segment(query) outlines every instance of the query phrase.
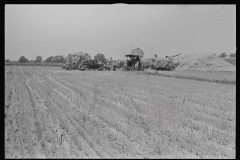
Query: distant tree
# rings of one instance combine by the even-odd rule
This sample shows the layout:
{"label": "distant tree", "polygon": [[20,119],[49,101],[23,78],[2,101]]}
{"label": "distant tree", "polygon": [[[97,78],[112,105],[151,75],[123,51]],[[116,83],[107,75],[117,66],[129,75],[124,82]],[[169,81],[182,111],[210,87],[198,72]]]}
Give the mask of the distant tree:
{"label": "distant tree", "polygon": [[60,55],[56,55],[58,56],[51,56],[45,59],[45,62],[48,62],[53,63],[51,62],[58,63],[65,63],[66,60],[64,56]]}
{"label": "distant tree", "polygon": [[231,53],[229,56],[229,57],[234,58],[236,57],[236,53]]}
{"label": "distant tree", "polygon": [[227,56],[228,55],[224,52],[220,54],[219,57],[223,58]]}
{"label": "distant tree", "polygon": [[53,62],[53,58],[55,57],[51,56],[47,58],[46,58],[45,62],[51,62],[49,63]]}
{"label": "distant tree", "polygon": [[85,56],[89,58],[87,59],[91,59],[91,55],[87,53],[85,53]]}
{"label": "distant tree", "polygon": [[41,56],[37,56],[35,62],[41,62],[42,61],[42,57]]}
{"label": "distant tree", "polygon": [[24,63],[30,61],[26,58],[24,57],[26,56],[21,56],[19,60],[19,62]]}
{"label": "distant tree", "polygon": [[59,55],[52,58],[52,60],[53,62],[58,63],[65,63],[65,60],[63,56],[61,55]]}
{"label": "distant tree", "polygon": [[6,59],[5,62],[10,62],[10,60],[8,59]]}
{"label": "distant tree", "polygon": [[106,62],[107,62],[104,54],[98,53],[98,54],[94,56],[94,59],[102,63],[106,64]]}

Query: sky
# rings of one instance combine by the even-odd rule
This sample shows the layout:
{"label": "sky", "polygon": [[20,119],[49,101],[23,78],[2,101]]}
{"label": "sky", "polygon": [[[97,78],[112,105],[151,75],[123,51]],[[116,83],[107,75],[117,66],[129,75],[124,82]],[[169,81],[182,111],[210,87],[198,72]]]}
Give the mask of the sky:
{"label": "sky", "polygon": [[143,58],[151,58],[156,54],[160,57],[170,56],[181,53],[184,54],[220,53],[225,52],[229,55],[231,53],[236,53],[236,5],[132,5],[118,3],[106,5],[10,5],[5,5],[5,59],[18,61],[21,56],[25,56],[28,60],[35,60],[37,56],[42,56],[43,60],[51,56],[63,55],[64,57],[71,53],[76,53],[81,52],[90,54],[92,58],[98,53],[103,53],[107,59],[111,57],[115,60],[120,59],[126,60],[125,55],[131,53],[131,49],[141,48],[145,53]]}

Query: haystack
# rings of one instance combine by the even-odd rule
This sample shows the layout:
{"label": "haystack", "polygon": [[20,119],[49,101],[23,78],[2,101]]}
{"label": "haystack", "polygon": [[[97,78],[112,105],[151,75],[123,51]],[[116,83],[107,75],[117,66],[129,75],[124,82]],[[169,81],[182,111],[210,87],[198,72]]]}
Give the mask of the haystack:
{"label": "haystack", "polygon": [[148,58],[150,59],[145,59],[141,61],[142,63],[142,65],[146,66],[150,66],[151,62],[152,64],[152,59],[154,58]]}
{"label": "haystack", "polygon": [[173,70],[171,69],[175,69],[175,65],[176,66],[173,60],[172,59],[160,58],[155,58],[152,63],[152,66],[153,64],[155,68],[168,69]]}
{"label": "haystack", "polygon": [[79,62],[81,62],[83,60],[90,60],[91,58],[89,54],[88,53],[84,53],[80,52],[79,53],[75,53],[71,54],[71,53],[67,55],[66,60],[66,66],[73,66],[79,64]]}
{"label": "haystack", "polygon": [[231,71],[236,72],[236,67],[229,63],[225,61],[221,58],[216,55],[212,54],[192,54],[188,55],[184,55],[174,58],[174,61],[178,61],[179,63],[179,64],[175,70],[183,70],[208,71]]}

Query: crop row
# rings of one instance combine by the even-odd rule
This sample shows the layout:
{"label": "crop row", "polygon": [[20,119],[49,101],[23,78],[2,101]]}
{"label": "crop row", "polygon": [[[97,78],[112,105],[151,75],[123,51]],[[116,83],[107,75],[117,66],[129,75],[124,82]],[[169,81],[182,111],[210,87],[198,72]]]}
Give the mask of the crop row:
{"label": "crop row", "polygon": [[[39,142],[43,154],[47,157],[53,157],[57,155],[64,157],[70,157],[74,155],[78,157],[145,157],[152,157],[164,158],[179,157],[186,158],[233,157],[235,149],[235,125],[236,121],[235,112],[235,107],[236,103],[233,97],[235,93],[234,85],[187,80],[156,76],[148,76],[140,74],[127,72],[94,72],[66,71],[54,68],[31,67],[25,67],[17,68],[11,67],[6,72],[8,84],[14,84],[13,79],[18,80],[18,85],[13,86],[12,89],[22,90],[26,96],[25,98],[32,107],[24,108],[26,102],[21,102],[21,109],[24,110],[16,114],[20,123],[26,113],[31,112],[31,116],[28,117],[29,120],[33,119],[33,130],[36,130],[38,134],[32,134],[43,138]],[[49,139],[49,143],[47,142],[51,132],[54,132],[58,130],[57,135]],[[17,93],[12,95],[21,95],[21,90]],[[59,140],[55,144],[54,139]],[[21,117],[19,113],[24,113]],[[12,77],[9,72],[13,73]],[[23,127],[26,122],[24,120]],[[31,111],[27,108],[32,108]]]}

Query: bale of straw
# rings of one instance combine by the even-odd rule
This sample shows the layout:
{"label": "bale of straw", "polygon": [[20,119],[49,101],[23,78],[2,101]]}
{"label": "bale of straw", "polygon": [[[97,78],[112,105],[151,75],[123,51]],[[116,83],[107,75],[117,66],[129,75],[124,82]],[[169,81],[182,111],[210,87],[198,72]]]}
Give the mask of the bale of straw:
{"label": "bale of straw", "polygon": [[163,58],[158,58],[152,63],[154,66],[155,67],[166,68],[170,68],[174,67],[174,62],[171,60]]}
{"label": "bale of straw", "polygon": [[71,53],[66,56],[66,66],[73,66],[78,64],[83,60],[90,60],[91,58],[89,54],[88,53],[84,53],[81,52],[77,53],[73,53],[73,54]]}

